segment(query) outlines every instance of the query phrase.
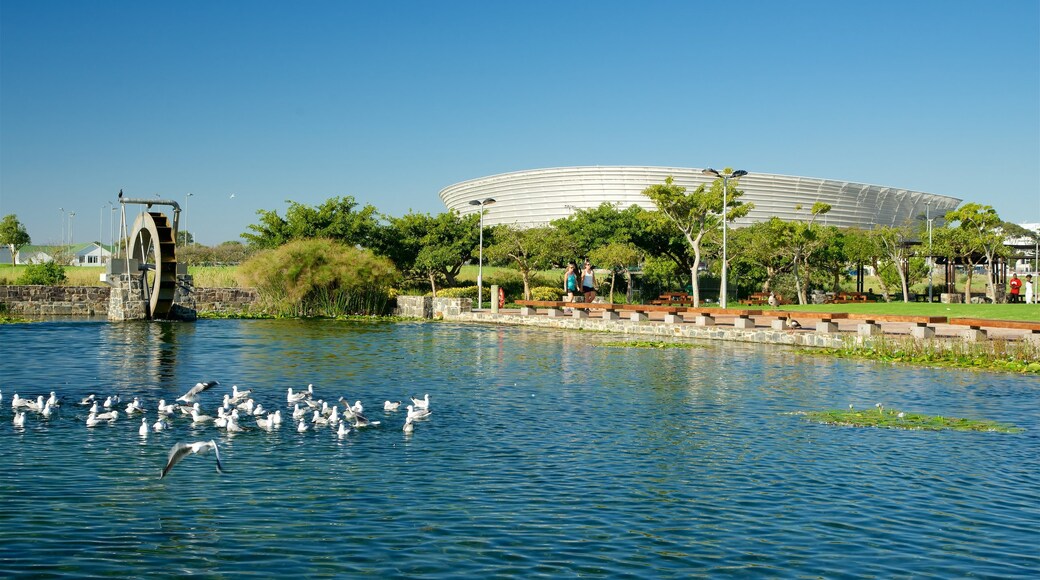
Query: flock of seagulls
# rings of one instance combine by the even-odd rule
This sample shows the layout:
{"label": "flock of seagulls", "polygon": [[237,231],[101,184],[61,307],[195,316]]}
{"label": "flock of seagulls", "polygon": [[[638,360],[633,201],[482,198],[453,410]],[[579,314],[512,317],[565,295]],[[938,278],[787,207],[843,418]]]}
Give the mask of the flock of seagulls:
{"label": "flock of seagulls", "polygon": [[[241,390],[233,384],[231,392],[223,395],[221,405],[211,414],[203,410],[202,400],[208,391],[220,385],[218,381],[199,382],[171,404],[160,398],[155,407],[155,422],[150,419],[144,403],[137,396],[124,405],[118,395],[107,396],[103,400],[93,393],[77,402],[79,407],[87,407],[84,423],[91,428],[104,424],[114,424],[123,416],[141,415],[138,433],[141,438],[171,429],[176,422],[189,422],[193,429],[213,427],[232,434],[255,430],[271,432],[281,427],[283,418],[282,409],[269,410],[253,398],[251,389]],[[332,430],[340,438],[363,429],[380,426],[382,421],[370,419],[364,415],[364,407],[360,399],[351,404],[344,396],[332,403],[317,397],[312,384],[300,392],[289,387],[285,398],[286,414],[293,422],[298,433],[327,429]],[[40,394],[34,399],[25,399],[14,393],[10,403],[13,427],[21,430],[26,427],[27,413],[33,413],[46,420],[63,407],[63,401],[52,391],[47,398]],[[159,477],[164,478],[185,457],[214,452],[217,472],[224,474],[216,439],[190,443],[177,442],[170,450]],[[417,423],[431,417],[429,393],[421,399],[411,397],[402,429],[407,436],[413,433]],[[383,404],[384,414],[389,416],[398,412],[402,402],[386,400]],[[0,408],[3,404],[3,391],[0,389]]]}

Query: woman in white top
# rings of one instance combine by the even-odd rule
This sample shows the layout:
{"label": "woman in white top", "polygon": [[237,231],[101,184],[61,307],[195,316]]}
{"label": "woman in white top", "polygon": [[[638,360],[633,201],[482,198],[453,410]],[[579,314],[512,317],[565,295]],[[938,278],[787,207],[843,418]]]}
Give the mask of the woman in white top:
{"label": "woman in white top", "polygon": [[582,288],[585,298],[585,303],[589,303],[593,302],[596,296],[596,290],[595,275],[590,261],[586,258],[582,275]]}

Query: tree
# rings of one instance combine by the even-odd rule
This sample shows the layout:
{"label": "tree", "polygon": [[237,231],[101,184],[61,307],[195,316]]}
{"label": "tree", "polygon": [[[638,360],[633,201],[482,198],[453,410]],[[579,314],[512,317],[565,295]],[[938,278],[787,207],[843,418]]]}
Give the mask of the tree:
{"label": "tree", "polygon": [[774,216],[765,221],[752,224],[734,231],[734,235],[729,240],[738,259],[734,264],[737,272],[749,270],[758,267],[765,269],[765,279],[762,290],[766,292],[771,291],[778,276],[790,270],[792,265],[790,257],[786,255],[786,245],[790,232],[789,224]]}
{"label": "tree", "polygon": [[0,244],[4,244],[10,248],[11,254],[12,266],[16,264],[16,256],[18,249],[31,243],[31,239],[24,226],[18,219],[15,214],[8,214],[0,222]]}
{"label": "tree", "polygon": [[276,211],[258,210],[260,222],[247,227],[255,233],[246,232],[240,235],[255,249],[275,248],[292,240],[320,238],[332,239],[350,246],[370,247],[378,227],[375,208],[369,204],[358,210],[358,203],[350,196],[330,198],[319,206],[313,207],[291,201],[283,219]]}
{"label": "tree", "polygon": [[609,301],[613,302],[616,275],[620,270],[624,273],[628,289],[626,299],[631,299],[631,274],[628,266],[637,264],[640,257],[640,252],[635,246],[629,243],[613,243],[594,250],[589,257],[593,263],[611,270]]}
{"label": "tree", "polygon": [[615,243],[628,243],[636,237],[642,226],[639,222],[642,214],[646,211],[635,205],[621,211],[617,205],[604,202],[600,206],[590,209],[575,209],[571,216],[552,221],[551,225],[569,234],[576,244],[581,257],[590,256],[593,250]]}
{"label": "tree", "polygon": [[[1009,250],[1004,244],[1004,236],[1000,229],[1002,222],[997,213],[991,206],[968,202],[957,209],[947,213],[945,219],[948,226],[958,228],[964,234],[959,239],[962,258],[978,253],[985,257],[987,264],[987,295],[992,302],[996,300],[994,273],[994,263],[997,258],[1009,255]],[[970,299],[970,284],[966,291],[966,301]]]}
{"label": "tree", "polygon": [[[831,205],[821,202],[815,202],[810,210],[811,216],[809,220],[803,221],[789,222],[788,248],[792,256],[792,269],[794,276],[799,304],[807,304],[807,283],[810,278],[810,259],[817,250],[823,246],[822,240],[821,229],[815,222],[818,217],[830,211]],[[801,209],[799,205],[796,209]]]}
{"label": "tree", "polygon": [[909,274],[906,269],[911,253],[909,242],[914,239],[913,229],[908,225],[902,226],[879,226],[872,230],[868,234],[873,241],[875,246],[883,257],[896,271],[903,295],[904,302],[909,302]]}
{"label": "tree", "polygon": [[747,214],[753,206],[738,200],[744,193],[736,189],[739,179],[730,179],[734,184],[731,191],[723,192],[726,181],[720,178],[715,180],[709,190],[703,184],[688,194],[685,187],[675,185],[670,175],[664,183],[647,187],[641,192],[652,200],[660,211],[678,228],[693,251],[693,262],[690,269],[691,275],[691,288],[694,306],[699,305],[700,298],[697,274],[700,266],[702,249],[701,245],[706,233],[719,227],[723,218],[727,221],[731,221]]}
{"label": "tree", "polygon": [[500,225],[494,228],[493,234],[495,242],[484,251],[490,261],[512,262],[521,274],[524,288],[524,299],[530,299],[530,280],[532,272],[550,268],[565,261],[577,251],[577,245],[572,238],[560,229],[551,226],[523,229],[513,226]]}
{"label": "tree", "polygon": [[479,236],[479,214],[460,215],[456,210],[433,215],[411,212],[400,218],[387,217],[388,224],[380,228],[378,235],[374,236],[374,248],[377,253],[391,259],[401,271],[412,278],[421,277],[428,280],[435,295],[438,280],[443,279],[448,286],[456,285],[456,279],[463,265],[476,255]]}

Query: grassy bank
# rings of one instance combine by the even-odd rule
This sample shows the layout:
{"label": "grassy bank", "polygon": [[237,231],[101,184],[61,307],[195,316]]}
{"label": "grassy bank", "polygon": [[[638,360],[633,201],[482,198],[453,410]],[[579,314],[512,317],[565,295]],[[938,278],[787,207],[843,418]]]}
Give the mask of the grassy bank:
{"label": "grassy bank", "polygon": [[[236,279],[237,266],[204,266],[202,267],[189,267],[189,273],[193,276],[196,287],[235,287],[239,285]],[[100,279],[100,275],[107,270],[103,267],[69,266],[65,268],[66,278],[65,286],[83,286],[88,287],[105,285]],[[26,269],[23,265],[13,266],[8,264],[0,266],[0,285],[15,285]]]}
{"label": "grassy bank", "polygon": [[838,312],[926,316],[971,317],[1006,320],[1040,321],[1040,305],[1012,304],[961,304],[882,302],[869,302],[867,303],[832,304],[806,305],[786,305],[772,310],[766,305],[765,310],[825,312]]}

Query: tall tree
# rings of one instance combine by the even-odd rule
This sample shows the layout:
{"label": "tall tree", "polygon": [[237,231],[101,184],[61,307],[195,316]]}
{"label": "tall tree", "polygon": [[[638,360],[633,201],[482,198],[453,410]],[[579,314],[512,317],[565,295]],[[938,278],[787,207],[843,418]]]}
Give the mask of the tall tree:
{"label": "tall tree", "polygon": [[350,196],[330,198],[315,208],[291,200],[284,219],[276,211],[258,210],[259,223],[248,226],[253,233],[247,232],[240,235],[253,247],[258,249],[275,248],[290,241],[300,239],[325,238],[332,239],[351,246],[370,247],[377,229],[376,210],[370,203],[358,209],[358,203]]}
{"label": "tall tree", "polygon": [[651,185],[642,191],[675,226],[683,235],[693,252],[693,262],[691,266],[691,288],[694,305],[699,305],[700,300],[699,287],[697,275],[702,257],[702,241],[708,232],[717,228],[722,224],[722,220],[731,221],[746,214],[753,206],[739,201],[743,193],[735,188],[739,183],[739,178],[727,180],[732,184],[725,193],[723,189],[726,181],[720,178],[715,180],[710,189],[702,185],[688,193],[685,187],[675,185],[672,177],[668,176],[663,184]]}
{"label": "tall tree", "polygon": [[12,266],[16,264],[16,256],[18,249],[31,243],[31,239],[24,225],[20,222],[15,214],[8,214],[0,222],[0,244],[4,244],[10,248],[11,254]]}
{"label": "tall tree", "polygon": [[1004,244],[1004,235],[1000,228],[1002,222],[997,213],[991,206],[974,203],[968,203],[946,214],[945,219],[948,224],[961,230],[966,236],[961,240],[964,245],[963,251],[967,253],[972,252],[983,254],[987,263],[987,295],[992,302],[996,300],[994,272],[994,264],[997,258],[1009,255],[1008,249]]}
{"label": "tall tree", "polygon": [[627,291],[626,298],[630,299],[632,286],[631,273],[629,267],[638,263],[641,256],[640,251],[633,245],[629,243],[613,243],[593,250],[590,256],[591,261],[601,267],[610,268],[611,274],[609,301],[613,303],[613,298],[617,272],[623,272],[627,285]]}
{"label": "tall tree", "polygon": [[[831,205],[821,202],[815,202],[810,211],[810,219],[803,221],[789,222],[788,249],[792,257],[792,269],[794,276],[799,304],[807,304],[807,284],[810,278],[810,259],[817,250],[823,246],[821,228],[816,222],[818,217],[830,211]],[[799,205],[796,209],[801,209]]]}
{"label": "tall tree", "polygon": [[869,235],[878,251],[883,258],[882,268],[886,267],[884,262],[888,262],[896,271],[902,291],[904,302],[909,302],[909,276],[907,270],[911,253],[909,242],[915,239],[913,228],[909,225],[902,226],[879,226],[870,231]]}
{"label": "tall tree", "polygon": [[576,242],[580,257],[587,257],[596,249],[615,243],[627,243],[635,238],[641,228],[640,219],[645,210],[635,205],[623,210],[616,205],[604,202],[599,207],[588,209],[575,209],[571,216],[551,221],[551,225],[567,233]]}
{"label": "tall tree", "polygon": [[577,245],[570,236],[561,230],[552,226],[523,229],[512,226],[501,225],[495,227],[493,235],[495,242],[485,250],[485,254],[491,261],[510,262],[517,268],[521,275],[524,287],[524,299],[530,299],[530,281],[532,272],[547,269],[564,262],[577,251]]}

